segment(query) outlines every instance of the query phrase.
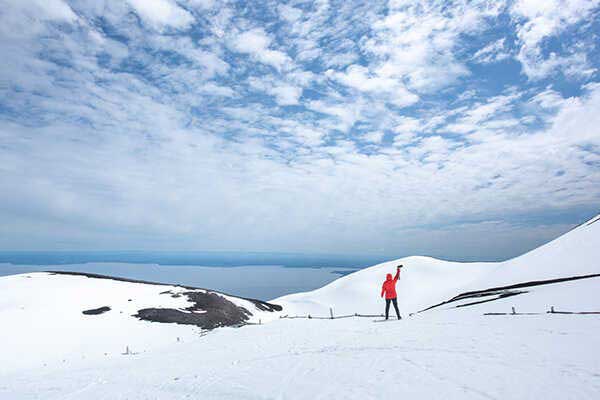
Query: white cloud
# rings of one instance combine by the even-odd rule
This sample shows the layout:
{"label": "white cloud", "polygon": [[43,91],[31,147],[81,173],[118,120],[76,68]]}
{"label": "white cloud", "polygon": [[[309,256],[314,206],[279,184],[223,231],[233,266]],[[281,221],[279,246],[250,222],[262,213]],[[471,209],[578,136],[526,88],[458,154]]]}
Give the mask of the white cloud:
{"label": "white cloud", "polygon": [[231,44],[232,49],[241,53],[249,54],[260,62],[274,67],[279,70],[291,66],[291,59],[283,52],[270,49],[272,40],[262,28],[256,28],[238,34],[232,39]]}
{"label": "white cloud", "polygon": [[[278,137],[289,135],[290,136],[285,138],[287,142],[285,144],[286,149],[293,149],[295,144],[299,144],[304,149],[308,147],[313,149],[322,144],[322,140],[328,131],[316,125],[292,120],[273,117],[270,120],[274,130],[273,134]],[[298,153],[302,153],[302,149],[297,149]]]}
{"label": "white cloud", "polygon": [[397,79],[378,76],[374,74],[370,74],[368,68],[357,65],[352,65],[347,68],[345,72],[336,72],[332,70],[328,70],[325,74],[329,77],[336,80],[345,85],[356,89],[360,91],[383,95],[391,102],[398,107],[403,107],[411,105],[415,103],[419,100],[418,96],[406,89],[402,82]]}
{"label": "white cloud", "polygon": [[198,8],[202,10],[209,10],[213,8],[214,8],[218,1],[214,0],[183,0],[192,7]]}
{"label": "white cloud", "polygon": [[376,144],[381,143],[384,137],[384,133],[375,131],[376,132],[370,132],[366,133],[361,136],[361,139],[367,142],[374,143]]}
{"label": "white cloud", "polygon": [[171,0],[154,0],[150,1],[144,0],[127,0],[144,21],[154,27],[161,29],[167,27],[182,29],[188,27],[194,20],[193,16],[183,8],[179,7],[176,3]]}
{"label": "white cloud", "polygon": [[421,121],[415,118],[402,116],[397,119],[397,124],[393,129],[396,133],[417,133],[421,128]]}
{"label": "white cloud", "polygon": [[212,82],[209,82],[203,85],[202,85],[199,91],[203,93],[207,93],[207,94],[225,97],[235,97],[235,91],[229,87],[219,85]]}
{"label": "white cloud", "polygon": [[[359,55],[354,52],[346,52],[348,53],[338,54],[334,57],[324,59],[324,65],[327,67],[337,67],[342,68],[350,65],[355,62],[359,59]],[[315,54],[313,58],[320,54],[320,51]]]}
{"label": "white cloud", "polygon": [[288,85],[282,86],[276,86],[270,89],[270,93],[274,95],[278,104],[283,106],[286,105],[294,105],[299,103],[299,99],[302,94],[302,88]]}
{"label": "white cloud", "polygon": [[558,33],[566,28],[570,25],[574,24],[588,17],[591,11],[600,4],[597,0],[575,0],[566,2],[558,0],[517,0],[510,11],[517,17],[524,18],[524,23],[518,30],[519,37],[527,47],[534,47],[540,43],[544,38]]}
{"label": "white cloud", "polygon": [[218,75],[226,75],[230,69],[230,65],[221,59],[217,53],[218,49],[212,51],[198,46],[188,36],[158,35],[153,35],[149,34],[145,39],[146,41],[145,45],[156,50],[180,54],[194,63],[194,67],[198,66],[202,68],[202,76],[203,80],[211,79]]}
{"label": "white cloud", "polygon": [[346,132],[352,128],[357,120],[361,118],[364,105],[362,99],[352,104],[340,104],[330,103],[319,100],[312,100],[307,105],[308,108],[316,112],[333,116],[337,119],[339,123],[333,126],[343,132]]}
{"label": "white cloud", "polygon": [[529,103],[537,105],[545,109],[555,109],[560,108],[564,104],[566,99],[563,98],[561,94],[552,89],[548,89],[537,94],[530,99]]}
{"label": "white cloud", "polygon": [[474,61],[483,64],[487,64],[496,62],[501,61],[510,57],[510,53],[505,46],[506,38],[502,38],[490,43],[476,52],[472,57]]}
{"label": "white cloud", "polygon": [[379,77],[407,82],[408,87],[423,93],[428,93],[454,84],[462,77],[468,76],[470,72],[463,63],[456,58],[456,49],[461,33],[473,33],[485,26],[483,19],[497,14],[503,5],[480,6],[476,4],[470,5],[455,5],[446,9],[442,4],[417,4],[401,2],[391,4],[389,14],[373,24],[374,35],[363,43],[364,49],[378,58],[369,68]]}
{"label": "white cloud", "polygon": [[411,132],[404,132],[406,133],[401,133],[394,136],[393,143],[394,147],[401,147],[410,145],[414,143],[418,140],[418,136],[415,134]]}
{"label": "white cloud", "polygon": [[279,4],[277,7],[278,12],[281,17],[287,21],[292,22],[296,21],[301,18],[302,14],[302,10],[285,4]]}
{"label": "white cloud", "polygon": [[277,79],[269,78],[261,78],[252,77],[248,79],[248,81],[251,87],[263,91],[268,94],[275,97],[276,103],[281,106],[292,105],[298,104],[303,91],[302,87],[292,85]]}
{"label": "white cloud", "polygon": [[446,131],[461,134],[465,134],[476,131],[483,126],[492,129],[496,127],[502,127],[503,122],[493,122],[486,125],[485,123],[492,120],[506,120],[504,115],[513,109],[514,105],[513,102],[520,97],[520,93],[514,94],[501,95],[490,98],[484,103],[476,103],[472,105],[467,109],[461,110],[460,117],[453,123],[449,124],[444,128]]}
{"label": "white cloud", "polygon": [[[551,52],[546,55],[542,49],[543,41],[547,38],[555,36],[574,24],[587,20],[595,8],[600,4],[599,0],[575,0],[571,1],[551,0],[520,0],[515,2],[511,10],[513,17],[520,23],[517,29],[517,33],[521,46],[517,59],[521,62],[525,74],[531,79],[540,79],[547,76],[557,69],[563,69],[576,68],[577,59],[581,62],[581,56],[560,56],[555,53]],[[583,70],[589,70],[590,66],[586,66]]]}
{"label": "white cloud", "polygon": [[224,61],[217,56],[213,53],[205,51],[199,50],[191,50],[188,54],[191,58],[205,68],[206,73],[205,78],[211,78],[217,74],[226,74],[229,69],[229,64]]}
{"label": "white cloud", "polygon": [[74,21],[78,18],[69,5],[62,0],[32,0],[23,2],[22,7],[28,7],[27,2],[31,7],[36,7],[38,12],[36,15],[53,20],[61,20],[70,22]]}
{"label": "white cloud", "polygon": [[[397,249],[403,227],[469,219],[499,219],[519,213],[539,216],[549,211],[588,208],[597,203],[600,190],[598,117],[600,85],[588,83],[577,98],[578,86],[562,93],[563,84],[543,88],[532,80],[515,89],[498,89],[499,80],[487,85],[488,75],[469,76],[466,69],[475,54],[463,41],[497,24],[495,3],[374,3],[304,4],[301,16],[294,10],[269,24],[251,19],[254,13],[222,3],[200,4],[194,1],[172,0],[166,3],[187,8],[201,19],[202,39],[184,31],[186,14],[141,16],[143,24],[131,23],[131,8],[125,2],[70,2],[71,15],[63,2],[45,2],[58,8],[52,12],[25,2],[8,2],[0,17],[1,82],[0,145],[0,221],[0,235],[22,246],[30,245],[32,232],[41,246],[116,247],[179,248],[326,251],[388,247]],[[567,66],[563,56],[541,60],[558,64],[552,68],[590,78],[587,67],[595,62],[585,48],[575,47]],[[115,33],[111,39],[86,21],[98,21],[100,15]],[[491,60],[504,42],[479,53],[481,60]],[[403,96],[421,98],[399,111],[392,103],[403,104]],[[507,70],[509,80],[523,81]],[[67,22],[77,29],[64,29]]]}

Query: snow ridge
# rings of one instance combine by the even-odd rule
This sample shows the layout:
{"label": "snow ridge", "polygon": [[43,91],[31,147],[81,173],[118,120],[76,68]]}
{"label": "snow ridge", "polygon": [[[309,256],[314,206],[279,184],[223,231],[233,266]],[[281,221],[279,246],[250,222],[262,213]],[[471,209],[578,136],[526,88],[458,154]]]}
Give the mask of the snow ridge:
{"label": "snow ridge", "polygon": [[[284,296],[271,301],[284,307],[283,315],[328,315],[330,307],[338,314],[370,314],[381,312],[380,287],[387,273],[393,273],[397,265],[404,265],[397,287],[398,300],[405,312],[415,313],[438,308],[467,298],[496,296],[493,300],[507,301],[506,296],[511,290],[527,288],[522,294],[531,293],[543,285],[555,286],[579,279],[593,279],[599,282],[600,266],[597,262],[600,245],[600,224],[594,224],[600,219],[600,214],[554,240],[514,259],[496,263],[462,263],[445,261],[429,257],[408,257],[376,265],[342,277],[322,288],[309,292]],[[588,294],[581,299],[588,299],[592,294]],[[474,305],[483,303],[474,301]]]}

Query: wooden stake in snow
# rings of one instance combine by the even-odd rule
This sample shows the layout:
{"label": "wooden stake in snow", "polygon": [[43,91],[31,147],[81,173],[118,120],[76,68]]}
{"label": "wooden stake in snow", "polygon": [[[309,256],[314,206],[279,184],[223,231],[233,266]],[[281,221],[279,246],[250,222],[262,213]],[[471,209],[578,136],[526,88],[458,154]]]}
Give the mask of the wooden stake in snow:
{"label": "wooden stake in snow", "polygon": [[330,315],[331,319],[334,319],[333,310],[330,306],[329,311],[330,309]]}

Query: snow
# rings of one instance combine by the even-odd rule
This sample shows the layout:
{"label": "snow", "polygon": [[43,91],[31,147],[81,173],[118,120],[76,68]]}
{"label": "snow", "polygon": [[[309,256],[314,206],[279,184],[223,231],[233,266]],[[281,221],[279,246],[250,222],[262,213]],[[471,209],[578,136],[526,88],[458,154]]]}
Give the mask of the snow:
{"label": "snow", "polygon": [[[0,278],[0,399],[172,399],[199,398],[221,399],[334,398],[378,399],[387,397],[463,399],[596,398],[600,397],[600,334],[600,315],[546,314],[553,305],[557,311],[600,311],[599,277],[521,288],[526,293],[458,309],[457,305],[492,297],[448,303],[421,313],[415,312],[450,299],[460,293],[536,281],[600,274],[597,250],[600,246],[600,223],[586,223],[545,246],[503,263],[454,263],[426,257],[410,257],[374,266],[341,278],[315,291],[285,296],[272,301],[285,307],[280,314],[253,312],[253,321],[260,319],[263,324],[201,332],[196,327],[140,321],[129,316],[141,307],[188,307],[187,300],[159,293],[182,288],[36,273]],[[330,306],[335,314],[380,313],[383,307],[379,292],[383,278],[400,263],[405,265],[397,288],[403,320],[373,323],[374,318],[318,319],[279,319],[284,315],[329,315]],[[82,316],[81,310],[109,306],[111,311],[97,316]],[[510,313],[513,306],[517,312],[534,315],[483,315],[487,313]],[[249,301],[228,296],[237,304],[250,308]],[[135,354],[123,355],[127,345]]]}
{"label": "snow", "polygon": [[[118,354],[125,351],[127,345],[135,352],[157,350],[174,342],[195,337],[200,333],[200,329],[176,324],[163,324],[139,320],[133,316],[139,309],[156,307],[182,309],[192,305],[185,296],[177,297],[171,295],[190,291],[178,286],[144,284],[72,275],[55,275],[37,272],[10,276],[0,278],[0,319],[2,326],[0,333],[0,371],[25,369],[60,363],[65,359],[99,360],[105,357],[105,353]],[[267,321],[275,317],[270,313],[258,311],[249,301],[225,295],[221,296],[252,312],[249,322]],[[82,314],[84,310],[95,309],[103,306],[111,307],[111,311],[98,315],[87,316]]]}
{"label": "snow", "polygon": [[[381,313],[380,287],[387,273],[395,273],[396,266],[402,264],[401,278],[397,285],[398,299],[402,312],[413,313],[464,292],[504,286],[525,282],[600,274],[600,266],[597,260],[600,246],[600,224],[592,224],[592,219],[553,241],[519,257],[500,263],[465,263],[449,262],[427,257],[409,257],[380,264],[343,277],[321,288],[311,292],[288,295],[272,301],[283,306],[288,315],[329,315],[329,307],[333,308],[335,314],[339,315],[359,313],[366,314]],[[580,303],[585,304],[596,301],[598,297],[594,290],[579,293]],[[526,302],[527,295],[520,295],[512,301]],[[534,292],[542,289],[539,287],[530,289]]]}
{"label": "snow", "polygon": [[600,328],[600,318],[559,316],[461,318],[458,311],[417,317],[404,321],[375,324],[369,319],[317,320],[282,320],[260,326],[247,326],[239,329],[225,328],[155,352],[129,356],[110,354],[103,359],[85,366],[73,366],[70,359],[62,365],[3,375],[0,380],[0,398],[13,399],[196,399],[310,399],[345,398],[368,399],[394,398],[493,399],[521,399],[538,398],[555,399],[596,398],[600,390],[600,364],[595,350],[600,344],[597,333]]}

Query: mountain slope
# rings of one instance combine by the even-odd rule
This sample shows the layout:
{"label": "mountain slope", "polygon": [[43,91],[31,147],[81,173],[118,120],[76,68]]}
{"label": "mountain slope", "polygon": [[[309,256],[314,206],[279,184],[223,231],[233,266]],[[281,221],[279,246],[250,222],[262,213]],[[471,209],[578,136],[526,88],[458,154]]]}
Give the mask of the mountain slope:
{"label": "mountain slope", "polygon": [[[401,278],[397,285],[398,300],[404,313],[414,313],[447,301],[467,292],[479,292],[490,289],[522,284],[527,284],[518,290],[520,294],[514,290],[490,291],[496,295],[509,293],[520,296],[511,299],[511,303],[525,304],[528,294],[540,289],[543,285],[527,286],[531,282],[563,279],[600,274],[600,264],[598,260],[600,245],[599,215],[553,241],[519,257],[500,263],[464,263],[450,262],[427,257],[409,257],[380,264],[343,277],[322,288],[309,292],[284,296],[272,301],[283,306],[285,315],[329,315],[329,307],[338,315],[359,313],[366,314],[381,313],[382,301],[378,295],[386,273],[394,273],[396,265],[403,264]],[[594,291],[598,289],[591,288],[579,294],[582,308],[595,301]],[[483,300],[495,298],[492,294],[479,298]],[[472,296],[469,301],[463,301],[454,305],[473,302]],[[590,277],[599,285],[600,279]],[[548,293],[548,303],[552,298],[552,294]],[[486,307],[495,307],[487,303]]]}
{"label": "mountain slope", "polygon": [[[74,273],[28,273],[0,278],[0,318],[2,322],[1,343],[13,366],[31,366],[44,360],[77,357],[80,353],[89,357],[103,357],[105,353],[118,353],[128,351],[141,352],[162,347],[166,344],[198,335],[202,330],[225,326],[237,326],[249,323],[256,323],[274,318],[278,307],[259,301],[241,298],[203,289],[132,281],[124,279]],[[152,321],[173,323],[157,323]]]}
{"label": "mountain slope", "polygon": [[[318,290],[282,297],[283,314],[328,313],[331,305],[337,314],[352,312],[381,312],[382,300],[378,297],[382,278],[400,262],[407,266],[399,283],[400,304],[404,312],[415,311],[440,303],[444,304],[399,322],[373,323],[371,318],[321,319],[278,319],[279,313],[264,311],[254,302],[220,294],[215,295],[253,312],[248,322],[274,319],[270,324],[248,324],[240,329],[216,329],[207,335],[192,325],[150,323],[131,316],[145,309],[167,309],[200,313],[204,310],[188,310],[198,304],[185,292],[208,293],[201,289],[65,275],[29,274],[0,278],[0,399],[68,399],[204,399],[425,398],[464,399],[598,398],[600,391],[600,367],[596,350],[600,345],[600,318],[596,315],[545,314],[549,306],[572,311],[600,311],[599,277],[532,286],[533,281],[570,278],[597,273],[598,223],[584,224],[555,241],[518,258],[501,263],[452,263],[425,257],[410,257],[368,268],[342,278]],[[485,316],[481,313],[510,311],[510,307],[538,313],[519,316]],[[520,292],[512,296],[467,307],[454,308],[471,302],[489,300],[506,291]],[[464,297],[478,291],[487,291],[483,297]],[[509,285],[522,285],[517,289],[497,289]]]}

